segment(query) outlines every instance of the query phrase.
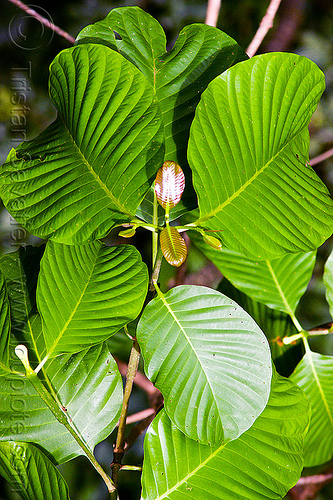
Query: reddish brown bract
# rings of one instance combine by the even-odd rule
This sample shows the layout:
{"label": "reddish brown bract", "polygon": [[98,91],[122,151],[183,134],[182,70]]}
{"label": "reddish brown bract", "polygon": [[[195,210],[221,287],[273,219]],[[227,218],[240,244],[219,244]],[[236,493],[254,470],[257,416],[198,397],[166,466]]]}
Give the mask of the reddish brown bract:
{"label": "reddish brown bract", "polygon": [[155,183],[155,191],[159,204],[165,209],[167,208],[171,209],[179,202],[183,193],[185,186],[185,176],[180,166],[172,161],[166,161],[160,169],[158,170]]}

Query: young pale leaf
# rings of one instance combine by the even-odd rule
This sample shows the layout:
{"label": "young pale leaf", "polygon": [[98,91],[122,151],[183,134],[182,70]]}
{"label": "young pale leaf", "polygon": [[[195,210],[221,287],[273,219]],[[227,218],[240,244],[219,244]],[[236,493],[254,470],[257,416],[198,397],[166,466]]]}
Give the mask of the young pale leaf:
{"label": "young pale leaf", "polygon": [[51,500],[69,500],[68,487],[63,477],[55,466],[39,448],[29,443],[9,441],[0,443],[0,474],[10,483],[12,490],[19,494],[23,500],[40,500],[44,499]]}
{"label": "young pale leaf", "polygon": [[315,262],[316,252],[312,252],[297,254],[288,254],[278,259],[260,261],[250,259],[240,253],[224,247],[219,251],[208,246],[197,232],[191,231],[190,236],[191,240],[234,286],[255,300],[261,302],[274,309],[290,314],[294,313],[300,299],[305,292],[311,278]]}
{"label": "young pale leaf", "polygon": [[305,467],[312,467],[326,462],[330,460],[333,454],[333,357],[323,355],[313,352],[308,348],[301,362],[300,362],[291,376],[291,380],[303,389],[309,400],[311,409],[311,417],[309,429],[305,438],[304,449],[304,463]]}
{"label": "young pale leaf", "polygon": [[48,242],[42,261],[37,290],[37,298],[38,308],[43,320],[43,329],[48,356],[53,356],[63,353],[73,353],[106,340],[129,322],[135,319],[140,312],[144,302],[148,286],[148,273],[139,253],[133,246],[123,245],[116,247],[108,247],[98,242],[80,246],[64,245],[52,242]]}
{"label": "young pale leaf", "polygon": [[307,252],[316,248],[332,234],[333,204],[326,187],[308,164],[309,135],[308,124],[325,86],[324,75],[314,63],[307,59],[294,54],[271,53],[254,57],[232,67],[213,80],[203,94],[191,127],[188,151],[189,162],[193,172],[193,184],[198,196],[200,215],[196,225],[213,230],[220,230],[214,234],[228,247],[254,259],[275,259],[286,253]]}
{"label": "young pale leaf", "polygon": [[[118,421],[121,408],[122,396],[122,384],[119,371],[105,344],[101,344],[71,356],[67,355],[59,356],[50,362],[46,363],[43,368],[45,376],[44,384],[48,390],[54,391],[73,424],[92,452],[95,445],[104,439],[112,432]],[[44,402],[39,396],[28,379],[15,373],[0,372],[0,398],[2,402],[0,409],[1,432],[0,441],[19,441],[34,442],[51,454],[55,463],[62,463],[84,453],[71,434],[55,418]],[[21,362],[17,361],[12,367],[24,371]]]}
{"label": "young pale leaf", "polygon": [[147,376],[162,392],[167,413],[173,422],[189,437],[204,443],[220,443],[224,440],[235,439],[250,427],[266,406],[269,395],[272,368],[269,347],[265,336],[249,315],[234,302],[217,291],[197,286],[178,286],[164,295],[160,292],[145,308],[137,328],[137,337],[142,351]]}
{"label": "young pale leaf", "polygon": [[156,176],[157,168],[163,161],[163,134],[161,116],[150,85],[138,69],[119,54],[102,45],[85,44],[61,51],[50,66],[50,95],[59,112],[57,120],[35,139],[24,143],[10,153],[7,161],[1,169],[1,196],[7,208],[16,219],[33,234],[66,243],[83,243],[105,236],[113,226],[132,220],[137,208]]}
{"label": "young pale leaf", "polygon": [[164,209],[168,209],[172,208],[179,203],[185,187],[185,176],[180,166],[174,162],[170,161],[166,161],[160,169],[158,170],[155,182],[155,190],[157,201]]}
{"label": "young pale leaf", "polygon": [[136,231],[136,226],[134,226],[127,229],[120,231],[118,234],[119,237],[127,238],[131,238],[135,235]]}
{"label": "young pale leaf", "polygon": [[162,252],[165,258],[169,264],[173,266],[178,267],[186,260],[187,252],[187,247],[185,241],[176,229],[168,225],[167,227],[163,228],[160,234],[160,241]]}
{"label": "young pale leaf", "polygon": [[[166,36],[160,24],[148,14],[138,7],[114,8],[105,19],[83,29],[77,37],[77,43],[81,44],[90,42],[104,44],[119,52],[139,68],[155,91],[164,124],[165,142],[165,159],[174,161],[181,165],[187,179],[185,191],[181,201],[171,212],[171,220],[181,213],[195,207],[197,203],[191,182],[191,175],[187,160],[187,148],[190,126],[201,95],[211,80],[234,64],[247,58],[245,51],[230,37],[219,29],[202,24],[195,24],[185,27],[171,50],[166,53]],[[138,215],[151,223],[153,215],[153,207],[151,200],[144,204],[144,209],[138,211]],[[115,34],[121,35],[116,39]]]}
{"label": "young pale leaf", "polygon": [[206,233],[204,233],[203,236],[203,241],[211,247],[215,249],[216,250],[221,250],[222,248],[222,246],[221,241],[214,237]]}
{"label": "young pale leaf", "polygon": [[302,459],[303,439],[308,421],[308,403],[299,388],[286,379],[278,378],[272,387],[272,392],[266,407],[251,428],[244,433],[239,439],[216,446],[206,446],[188,438],[174,426],[163,410],[154,420],[145,437],[145,455],[142,481],[143,485],[142,500],[208,500],[280,500],[297,481],[302,471]]}

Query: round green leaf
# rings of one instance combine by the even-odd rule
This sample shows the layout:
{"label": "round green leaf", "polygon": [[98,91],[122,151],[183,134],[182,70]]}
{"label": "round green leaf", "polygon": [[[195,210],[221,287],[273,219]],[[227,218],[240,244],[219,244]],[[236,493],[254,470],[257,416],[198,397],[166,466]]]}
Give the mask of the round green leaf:
{"label": "round green leaf", "polygon": [[66,243],[81,243],[104,237],[113,226],[122,222],[128,222],[133,218],[137,208],[153,181],[159,167],[163,162],[163,136],[161,116],[154,99],[152,88],[140,71],[119,54],[102,45],[85,44],[64,50],[55,58],[50,68],[50,95],[59,112],[57,120],[35,139],[24,143],[11,152],[1,171],[1,196],[7,208],[16,219],[33,234]]}
{"label": "round green leaf", "polygon": [[269,347],[265,336],[250,316],[233,301],[216,291],[204,287],[194,286],[178,286],[165,295],[161,293],[147,305],[138,324],[137,335],[145,363],[145,371],[148,377],[161,391],[164,397],[166,411],[171,419],[186,435],[203,443],[219,443],[223,440],[235,439],[250,427],[265,407],[269,396],[272,366]]}
{"label": "round green leaf", "polygon": [[333,204],[326,187],[308,164],[309,133],[308,124],[325,86],[323,74],[315,64],[306,58],[291,54],[271,53],[254,57],[249,60],[238,63],[213,80],[203,94],[192,124],[188,152],[189,162],[193,172],[193,184],[198,196],[200,215],[196,225],[215,231],[214,235],[219,238],[227,247],[240,252],[253,259],[275,259],[286,253],[306,252],[316,248],[332,234]]}
{"label": "round green leaf", "polygon": [[280,500],[297,481],[302,471],[302,458],[303,438],[308,422],[308,404],[301,391],[287,379],[278,378],[275,383],[267,406],[251,428],[242,435],[239,439],[216,446],[206,446],[188,438],[178,430],[163,410],[156,418],[148,430],[145,440],[145,454],[142,481],[143,485],[142,500],[235,500]]}

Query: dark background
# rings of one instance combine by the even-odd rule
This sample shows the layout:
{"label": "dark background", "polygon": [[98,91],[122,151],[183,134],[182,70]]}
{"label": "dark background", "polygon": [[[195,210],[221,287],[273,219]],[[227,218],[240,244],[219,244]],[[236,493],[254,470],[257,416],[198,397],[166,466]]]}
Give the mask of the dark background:
{"label": "dark background", "polygon": [[[48,97],[48,67],[57,53],[71,45],[65,39],[47,29],[7,0],[1,0],[0,13],[0,163],[4,162],[11,147],[17,146],[22,128],[28,140],[39,133],[55,118],[55,110]],[[327,88],[310,125],[311,140],[310,157],[315,156],[333,147],[333,0],[282,0],[274,25],[258,52],[287,51],[305,55],[316,63],[325,72]],[[91,0],[36,0],[29,5],[38,12],[75,37],[82,28],[105,17],[112,8],[124,6],[137,5],[155,17],[161,23],[166,33],[170,49],[184,25],[205,20],[207,1],[161,0],[123,1]],[[269,4],[267,0],[223,0],[218,26],[245,48],[249,45]],[[306,329],[330,321],[322,280],[322,267],[333,246],[329,240],[319,251],[314,276],[307,292],[301,302],[298,313],[302,324]],[[60,467],[70,487],[72,500],[103,500],[107,498],[107,493],[94,470],[84,458],[80,457]],[[14,242],[10,235],[13,223],[0,204],[0,255],[16,249],[18,244],[36,241],[24,233]],[[139,499],[139,472],[121,472],[121,500]],[[107,468],[112,460],[112,443],[116,437],[112,436],[96,448],[97,459]],[[333,188],[333,160],[329,159],[314,168],[332,192]],[[11,98],[19,81],[24,82],[27,101],[24,106],[13,106]],[[144,394],[137,389],[132,396],[131,413],[146,408],[147,402]],[[140,465],[142,461],[142,438],[127,456],[126,463]],[[19,498],[0,477],[0,500],[15,500]],[[188,270],[197,270],[206,263],[200,254],[193,252],[189,259]],[[333,355],[332,338],[329,336],[316,346],[323,352]],[[333,488],[327,485],[314,500],[328,500],[333,498]],[[170,278],[170,269],[164,268],[165,280]],[[18,114],[21,126],[16,124]]]}

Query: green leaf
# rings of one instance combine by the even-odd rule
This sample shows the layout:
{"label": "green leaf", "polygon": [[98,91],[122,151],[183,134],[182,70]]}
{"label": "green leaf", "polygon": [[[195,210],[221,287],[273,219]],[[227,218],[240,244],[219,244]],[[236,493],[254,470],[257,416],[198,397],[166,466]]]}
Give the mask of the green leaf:
{"label": "green leaf", "polygon": [[304,463],[305,467],[311,467],[321,464],[330,460],[333,454],[333,357],[323,355],[313,352],[307,347],[306,353],[290,378],[295,383],[301,387],[309,399],[311,410],[311,417],[309,430],[305,438],[304,451]]}
{"label": "green leaf", "polygon": [[333,252],[331,252],[331,253],[325,264],[324,270],[324,274],[323,278],[326,289],[326,298],[329,305],[330,311],[331,316],[333,316]]}
{"label": "green leaf", "polygon": [[42,451],[35,446],[27,443],[10,441],[0,443],[0,473],[10,484],[13,490],[19,494],[25,500],[40,500],[44,499],[53,500],[69,500],[68,487],[64,479],[60,473],[50,460],[46,457]]}
{"label": "green leaf", "polygon": [[75,44],[90,43],[96,43],[103,44],[117,51],[139,68],[153,86],[155,77],[154,64],[166,51],[166,37],[162,26],[150,15],[138,7],[124,7],[112,9],[106,18],[91,25],[86,26],[78,35]]}
{"label": "green leaf", "polygon": [[272,308],[277,309],[288,314],[294,314],[299,301],[306,289],[311,278],[317,252],[312,252],[297,254],[288,254],[278,259],[260,261],[252,260],[240,253],[226,248],[215,250],[205,243],[202,238],[197,232],[191,231],[190,236],[192,241],[234,286],[255,300],[263,303]]}
{"label": "green leaf", "polygon": [[161,248],[163,255],[168,263],[173,266],[179,267],[186,260],[187,252],[187,247],[185,241],[180,234],[175,228],[168,225],[161,231],[160,236],[160,242]]}
{"label": "green leaf", "polygon": [[[15,344],[24,343],[29,350],[31,363],[37,364],[41,361],[43,352],[45,347],[41,329],[41,322],[37,311],[36,300],[36,289],[41,257],[44,251],[45,245],[39,247],[21,247],[18,251],[7,254],[0,259],[0,268],[5,278],[8,294],[10,306],[10,315],[12,338]],[[9,367],[12,370],[23,371],[22,364],[11,351]],[[5,369],[4,365],[1,369]]]}
{"label": "green leaf", "polygon": [[302,471],[302,457],[303,437],[308,421],[308,404],[301,391],[287,379],[278,378],[274,385],[268,404],[253,426],[238,439],[214,447],[201,444],[188,438],[173,425],[164,410],[157,416],[148,431],[145,440],[145,455],[142,480],[143,484],[142,500],[187,500],[191,499],[202,500],[269,500],[277,500],[282,498],[297,481]]}
{"label": "green leaf", "polygon": [[104,341],[137,317],[141,310],[146,296],[148,285],[148,273],[139,253],[135,248],[129,245],[123,245],[116,247],[108,247],[97,242],[79,246],[64,245],[52,242],[48,242],[42,261],[37,290],[38,308],[43,320],[43,328],[48,357],[64,353],[73,353]]}
{"label": "green leaf", "polygon": [[269,396],[271,376],[271,359],[268,344],[264,335],[252,319],[234,302],[216,291],[197,286],[178,286],[164,295],[160,292],[146,307],[138,324],[137,335],[145,363],[145,371],[148,377],[162,392],[167,413],[174,423],[190,438],[197,439],[204,443],[219,443],[223,440],[235,439],[250,427],[265,407]]}
{"label": "green leaf", "polygon": [[163,134],[161,116],[150,85],[140,71],[119,54],[102,45],[85,44],[64,50],[55,58],[50,68],[50,95],[59,112],[57,120],[35,139],[24,143],[11,152],[1,171],[2,186],[0,192],[6,206],[15,219],[33,234],[66,243],[81,243],[104,237],[114,225],[132,220],[140,203],[153,181],[159,167],[163,162]]}
{"label": "green leaf", "polygon": [[[195,207],[196,201],[191,182],[191,175],[187,160],[187,147],[190,126],[201,95],[211,80],[237,62],[247,58],[246,53],[234,40],[218,29],[204,24],[195,24],[184,27],[171,51],[166,52],[166,38],[163,30],[159,23],[138,7],[113,9],[105,19],[83,29],[77,37],[77,43],[102,43],[118,51],[139,68],[154,89],[163,118],[165,137],[165,160],[176,161],[184,171],[186,176],[186,187],[182,200],[172,212],[174,218],[181,213]],[[144,211],[137,212],[139,216],[144,216],[147,222],[152,222],[152,208],[146,216]],[[114,31],[119,35],[117,40]]]}
{"label": "green leaf", "polygon": [[191,127],[188,155],[193,174],[193,183],[198,196],[200,216],[195,224],[216,231],[214,235],[220,238],[224,245],[254,259],[275,259],[286,253],[306,252],[316,248],[332,234],[333,203],[326,187],[308,164],[309,135],[307,126],[325,86],[323,73],[308,59],[293,54],[271,53],[254,57],[230,68],[212,82],[203,94]]}
{"label": "green leaf", "polygon": [[[55,394],[76,428],[91,449],[110,434],[116,425],[120,414],[122,398],[122,383],[118,369],[105,344],[100,344],[74,355],[62,355],[44,365],[44,384],[49,391]],[[0,441],[23,441],[36,443],[51,456],[55,463],[62,463],[84,453],[69,432],[56,419],[34,389],[32,385],[25,377],[5,372],[0,374],[0,396],[2,403],[0,407],[1,432]]]}
{"label": "green leaf", "polygon": [[234,287],[224,278],[218,288],[220,292],[226,295],[239,304],[255,321],[265,334],[269,342],[272,358],[279,374],[285,376],[289,377],[304,354],[303,344],[301,340],[297,343],[286,345],[282,342],[283,337],[287,337],[299,333],[289,315],[282,312],[268,307],[264,304],[256,301]]}
{"label": "green leaf", "polygon": [[5,279],[3,274],[0,270],[0,369],[8,367],[9,363],[9,346],[11,325],[10,318],[10,308],[7,290]]}
{"label": "green leaf", "polygon": [[[0,259],[0,267],[4,274],[8,291],[13,326],[12,331],[9,368],[0,370],[0,419],[2,423],[0,435],[1,442],[9,440],[35,442],[50,454],[55,462],[63,462],[84,453],[68,431],[58,422],[38,395],[30,382],[24,377],[22,364],[14,353],[15,346],[19,344],[27,345],[30,361],[34,369],[40,362],[45,352],[45,347],[41,321],[36,309],[36,291],[39,262],[44,248],[23,248]],[[67,413],[76,428],[91,449],[110,434],[118,421],[122,398],[122,382],[117,366],[110,354],[106,344],[101,344],[74,355],[62,355],[46,362],[40,375],[47,389],[54,394],[63,406],[67,408]]]}

